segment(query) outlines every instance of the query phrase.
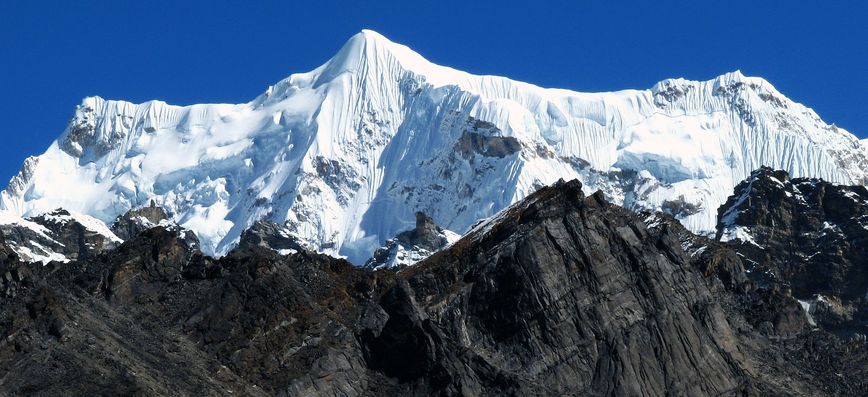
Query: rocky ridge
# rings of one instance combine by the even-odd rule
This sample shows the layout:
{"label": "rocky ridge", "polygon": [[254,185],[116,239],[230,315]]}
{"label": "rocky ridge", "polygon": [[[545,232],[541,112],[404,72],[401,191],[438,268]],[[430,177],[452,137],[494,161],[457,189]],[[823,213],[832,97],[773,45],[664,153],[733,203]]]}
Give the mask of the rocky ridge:
{"label": "rocky ridge", "polygon": [[92,255],[114,248],[123,241],[105,226],[101,221],[82,214],[73,214],[63,209],[57,209],[50,212],[29,218],[0,222],[0,230],[3,234],[8,248],[16,253],[21,260],[29,262],[39,262],[46,264],[52,261],[67,262],[86,258]]}
{"label": "rocky ridge", "polygon": [[792,178],[785,172],[762,167],[736,187],[735,192],[719,210],[718,238],[743,257],[753,278],[762,283],[788,289],[800,300],[811,317],[811,321],[828,329],[847,334],[868,335],[868,190],[863,186],[843,186],[812,178]]}
{"label": "rocky ridge", "polygon": [[282,228],[263,223],[226,256],[215,260],[185,242],[180,229],[158,225],[134,235],[117,248],[71,262],[36,266],[22,263],[1,243],[3,300],[0,309],[0,391],[9,394],[55,395],[311,395],[336,396],[409,395],[537,395],[568,394],[615,395],[862,395],[868,391],[865,381],[868,356],[864,339],[844,339],[812,325],[789,289],[753,280],[746,258],[723,243],[691,233],[672,217],[657,212],[638,215],[608,202],[601,193],[585,196],[578,181],[547,186],[477,226],[458,241],[416,265],[397,272],[354,267],[345,261],[303,250],[281,254]]}

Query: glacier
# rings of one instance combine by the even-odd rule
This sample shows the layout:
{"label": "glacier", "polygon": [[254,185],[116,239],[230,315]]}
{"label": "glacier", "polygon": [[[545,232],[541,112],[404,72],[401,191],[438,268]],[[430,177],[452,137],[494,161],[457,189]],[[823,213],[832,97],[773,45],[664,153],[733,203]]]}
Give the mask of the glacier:
{"label": "glacier", "polygon": [[612,201],[635,210],[661,210],[672,214],[693,231],[707,235],[715,231],[717,209],[740,181],[762,165],[785,170],[794,176],[819,177],[836,183],[861,184],[868,182],[868,147],[849,132],[824,122],[814,111],[785,97],[767,81],[733,71],[708,81],[664,80],[649,89],[591,93],[541,87],[496,76],[478,76],[432,63],[405,46],[393,42],[369,29],[354,35],[332,59],[309,73],[294,74],[272,86],[248,103],[175,106],[157,100],[140,104],[94,97],[84,99],[61,136],[42,154],[28,159],[0,196],[0,210],[15,217],[27,217],[63,208],[108,222],[130,209],[143,206],[153,200],[169,212],[174,222],[198,234],[203,252],[221,256],[236,244],[242,231],[262,218],[282,225],[306,247],[363,264],[386,240],[414,225],[416,211],[423,212],[444,228],[459,234],[538,189],[559,179],[580,179],[588,192],[602,190]]}

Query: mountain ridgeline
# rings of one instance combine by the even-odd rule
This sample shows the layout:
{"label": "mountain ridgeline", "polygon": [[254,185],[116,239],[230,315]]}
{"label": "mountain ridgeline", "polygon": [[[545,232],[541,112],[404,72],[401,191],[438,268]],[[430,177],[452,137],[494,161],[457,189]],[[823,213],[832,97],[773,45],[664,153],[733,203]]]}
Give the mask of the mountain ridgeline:
{"label": "mountain ridgeline", "polygon": [[[238,246],[219,259],[204,255],[190,232],[165,220],[161,209],[150,206],[119,218],[112,229],[126,240],[115,247],[95,250],[65,263],[53,261],[44,266],[21,262],[7,240],[0,244],[0,291],[5,297],[0,306],[0,392],[12,395],[283,395],[288,396],[475,395],[724,395],[865,395],[868,391],[868,348],[864,337],[865,267],[857,226],[866,217],[865,188],[840,186],[817,180],[790,179],[784,172],[760,169],[741,185],[720,211],[719,235],[739,226],[732,239],[695,235],[669,214],[658,212],[637,213],[609,202],[601,191],[587,196],[577,180],[548,185],[475,226],[462,237],[412,266],[374,270],[305,249],[280,225],[260,221],[241,235]],[[420,213],[416,227],[393,240],[407,246],[439,248],[441,229]],[[841,229],[811,246],[801,246],[804,233],[821,233],[826,222]],[[822,262],[801,255],[816,248],[825,256]]]}
{"label": "mountain ridgeline", "polygon": [[139,396],[539,396],[562,395],[623,396],[850,396],[868,395],[868,145],[786,97],[765,80],[732,72],[704,81],[667,79],[646,90],[592,93],[543,88],[495,76],[477,76],[438,65],[372,31],[362,31],[318,69],[286,77],[248,103],[174,106],[156,100],[140,104],[94,97],[84,98],[65,130],[43,154],[28,158],[0,197],[0,395]]}
{"label": "mountain ridgeline", "polygon": [[110,223],[130,209],[146,206],[153,200],[169,214],[173,222],[196,233],[205,254],[223,256],[239,243],[242,232],[262,219],[281,225],[304,247],[362,264],[391,238],[414,225],[416,212],[422,212],[446,231],[462,234],[480,220],[492,215],[558,179],[582,181],[586,195],[601,189],[612,202],[635,211],[665,211],[696,234],[715,234],[717,210],[735,186],[761,165],[783,170],[796,177],[820,178],[835,183],[853,185],[868,182],[868,148],[850,133],[823,121],[811,109],[790,100],[765,80],[732,72],[704,81],[667,79],[648,89],[598,93],[585,93],[539,87],[497,76],[476,76],[429,62],[419,54],[372,31],[363,31],[349,39],[336,55],[314,71],[290,75],[247,103],[174,106],[156,100],[140,104],[94,97],[84,98],[66,129],[43,154],[29,158],[0,195],[0,211],[8,218],[34,217],[60,208]]}

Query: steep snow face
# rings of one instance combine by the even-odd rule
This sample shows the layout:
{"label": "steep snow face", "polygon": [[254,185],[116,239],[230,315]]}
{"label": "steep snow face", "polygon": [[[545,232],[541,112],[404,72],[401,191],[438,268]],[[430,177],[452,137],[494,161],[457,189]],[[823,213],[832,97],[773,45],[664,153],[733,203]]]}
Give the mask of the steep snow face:
{"label": "steep snow face", "polygon": [[368,30],[351,38],[334,58],[312,72],[290,76],[247,104],[174,106],[158,101],[136,104],[93,97],[83,100],[64,134],[42,155],[28,159],[0,197],[0,207],[26,217],[61,207],[107,221],[152,199],[169,211],[175,222],[198,233],[204,252],[222,255],[235,244],[243,230],[262,217],[284,225],[308,247],[363,263],[388,238],[413,226],[415,211],[423,211],[445,228],[459,233],[558,178],[582,180],[587,191],[601,189],[615,202],[634,209],[661,209],[674,215],[695,232],[712,233],[717,209],[738,182],[761,165],[787,170],[794,176],[811,176],[841,183],[866,183],[868,149],[847,131],[825,124],[813,111],[784,97],[766,81],[733,72],[708,81],[666,80],[649,89],[596,94],[546,89],[500,77],[476,76],[430,63],[411,50]]}

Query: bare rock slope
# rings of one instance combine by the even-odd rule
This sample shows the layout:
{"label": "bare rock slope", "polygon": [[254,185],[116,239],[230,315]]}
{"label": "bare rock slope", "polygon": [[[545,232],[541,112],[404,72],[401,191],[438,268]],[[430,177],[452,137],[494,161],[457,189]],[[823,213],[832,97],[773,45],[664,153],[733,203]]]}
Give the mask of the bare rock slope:
{"label": "bare rock slope", "polygon": [[0,249],[3,300],[0,306],[0,392],[12,395],[289,395],[296,396],[459,395],[865,395],[866,349],[864,341],[842,339],[821,329],[813,329],[795,299],[779,288],[766,288],[745,275],[743,259],[724,244],[693,235],[667,215],[640,216],[607,202],[600,193],[586,197],[577,181],[549,185],[476,227],[467,236],[417,265],[398,272],[357,268],[345,261],[303,250],[283,256],[272,247],[280,228],[263,227],[223,258],[212,259],[185,242],[178,228],[156,227],[143,231],[116,248],[82,260],[42,267],[18,263],[14,254]]}

